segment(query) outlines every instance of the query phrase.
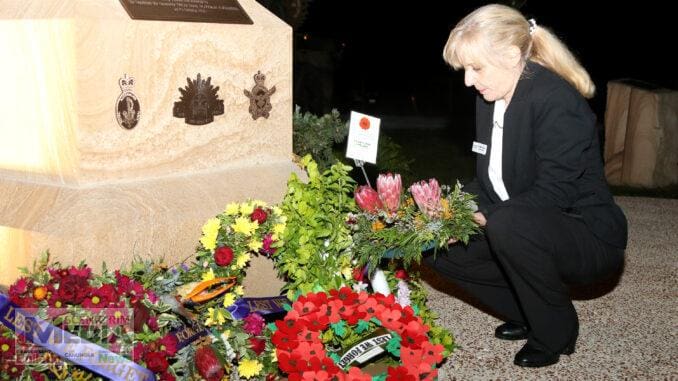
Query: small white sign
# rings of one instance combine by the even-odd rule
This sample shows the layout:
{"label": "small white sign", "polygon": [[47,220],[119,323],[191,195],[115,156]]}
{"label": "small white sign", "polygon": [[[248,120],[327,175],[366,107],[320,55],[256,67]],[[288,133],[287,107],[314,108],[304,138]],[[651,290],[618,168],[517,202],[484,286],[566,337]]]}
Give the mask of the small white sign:
{"label": "small white sign", "polygon": [[352,110],[350,120],[346,157],[375,164],[377,156],[380,124],[380,119],[353,111]]}
{"label": "small white sign", "polygon": [[487,145],[479,142],[474,141],[473,144],[472,148],[472,152],[478,153],[484,155],[486,155],[487,147]]}

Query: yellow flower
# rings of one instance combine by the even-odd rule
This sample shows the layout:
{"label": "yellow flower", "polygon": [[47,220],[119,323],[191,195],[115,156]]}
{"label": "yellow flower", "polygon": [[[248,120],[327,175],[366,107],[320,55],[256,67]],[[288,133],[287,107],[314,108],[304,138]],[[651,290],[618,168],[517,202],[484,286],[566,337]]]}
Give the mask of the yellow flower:
{"label": "yellow flower", "polygon": [[234,203],[229,203],[226,207],[224,214],[231,216],[237,214],[239,210],[239,206],[237,203],[233,202]]}
{"label": "yellow flower", "polygon": [[237,295],[241,296],[244,295],[244,287],[241,285],[239,285],[235,287],[233,292]]}
{"label": "yellow flower", "polygon": [[258,221],[252,221],[248,218],[244,217],[238,217],[235,221],[231,226],[236,233],[241,233],[248,237],[251,236],[258,227]]}
{"label": "yellow flower", "polygon": [[256,239],[252,239],[249,243],[248,246],[252,251],[256,253],[257,251],[263,247],[263,246],[262,242]]}
{"label": "yellow flower", "polygon": [[205,325],[209,326],[217,324],[217,325],[221,325],[225,323],[226,319],[221,309],[216,310],[212,307],[208,308],[208,317],[205,322]]}
{"label": "yellow flower", "polygon": [[280,216],[282,215],[282,211],[279,207],[275,206],[274,206],[271,208],[273,212],[276,216]]}
{"label": "yellow flower", "polygon": [[237,256],[236,261],[236,269],[240,269],[246,266],[250,259],[250,257],[249,253],[244,253]]}
{"label": "yellow flower", "polygon": [[273,231],[274,235],[279,235],[283,233],[285,229],[286,225],[283,223],[278,223],[273,226]]}
{"label": "yellow flower", "polygon": [[202,228],[203,236],[200,241],[205,248],[212,251],[216,248],[216,243],[218,232],[220,228],[220,220],[217,218],[210,218]]}
{"label": "yellow flower", "polygon": [[215,275],[212,268],[209,269],[209,270],[202,274],[202,281],[209,281],[215,279]]}
{"label": "yellow flower", "polygon": [[223,331],[221,335],[220,335],[222,340],[225,342],[230,338],[230,330],[227,330]]}
{"label": "yellow flower", "polygon": [[266,207],[267,205],[268,204],[264,201],[260,200],[253,200],[252,202],[255,206],[260,207]]}
{"label": "yellow flower", "polygon": [[240,206],[240,211],[241,215],[248,216],[253,212],[254,208],[254,204],[252,202],[248,202],[246,203],[242,203]]}
{"label": "yellow flower", "polygon": [[379,220],[378,220],[374,222],[373,222],[371,226],[372,231],[376,232],[381,230],[385,227],[384,223]]}
{"label": "yellow flower", "polygon": [[352,271],[351,267],[345,267],[341,269],[341,273],[344,277],[345,279],[350,280],[352,279]]}
{"label": "yellow flower", "polygon": [[224,298],[223,306],[226,308],[234,304],[236,297],[233,293],[227,293]]}
{"label": "yellow flower", "polygon": [[255,376],[259,375],[264,366],[257,360],[243,359],[239,364],[238,369],[240,376],[248,379]]}

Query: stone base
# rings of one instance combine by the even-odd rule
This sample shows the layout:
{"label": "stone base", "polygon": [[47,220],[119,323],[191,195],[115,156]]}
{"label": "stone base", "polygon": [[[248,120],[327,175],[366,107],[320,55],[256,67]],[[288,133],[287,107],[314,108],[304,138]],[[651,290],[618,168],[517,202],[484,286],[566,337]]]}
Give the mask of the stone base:
{"label": "stone base", "polygon": [[[201,228],[207,219],[221,213],[227,203],[243,201],[249,198],[263,200],[270,203],[279,203],[285,193],[287,179],[292,171],[301,172],[290,162],[259,162],[250,167],[242,167],[182,176],[158,178],[142,181],[112,183],[88,187],[71,187],[12,181],[0,182],[0,243],[0,285],[11,284],[19,275],[18,266],[30,266],[42,251],[49,249],[52,259],[70,265],[84,260],[95,269],[99,269],[104,260],[110,269],[128,265],[136,255],[145,258],[164,258],[168,264],[178,263],[193,255],[201,237]],[[284,282],[277,280],[271,261],[256,257],[252,262],[254,268],[247,272],[256,275],[256,279],[246,279],[246,296],[277,295]]]}

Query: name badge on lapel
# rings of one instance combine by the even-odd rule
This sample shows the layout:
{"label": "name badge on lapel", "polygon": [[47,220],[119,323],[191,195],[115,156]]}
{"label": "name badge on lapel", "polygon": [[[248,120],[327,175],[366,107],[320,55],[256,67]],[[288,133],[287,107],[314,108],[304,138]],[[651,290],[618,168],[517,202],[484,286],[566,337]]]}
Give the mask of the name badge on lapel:
{"label": "name badge on lapel", "polygon": [[473,144],[472,148],[472,152],[478,153],[484,155],[486,155],[487,149],[487,145],[479,142],[474,141]]}

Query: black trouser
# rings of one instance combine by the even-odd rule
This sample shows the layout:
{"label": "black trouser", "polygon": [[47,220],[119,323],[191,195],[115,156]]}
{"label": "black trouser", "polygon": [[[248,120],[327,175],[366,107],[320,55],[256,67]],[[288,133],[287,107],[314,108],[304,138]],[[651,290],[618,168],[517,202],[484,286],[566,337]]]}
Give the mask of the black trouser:
{"label": "black trouser", "polygon": [[562,351],[578,335],[578,319],[566,285],[590,283],[614,272],[622,267],[624,251],[609,245],[593,235],[581,218],[563,213],[556,209],[542,209],[523,207],[506,207],[499,209],[488,218],[484,238],[481,234],[465,246],[460,243],[451,246],[448,252],[438,252],[434,261],[433,256],[426,257],[425,263],[463,288],[506,320],[528,324],[531,330],[527,342],[534,346],[554,353]]}

